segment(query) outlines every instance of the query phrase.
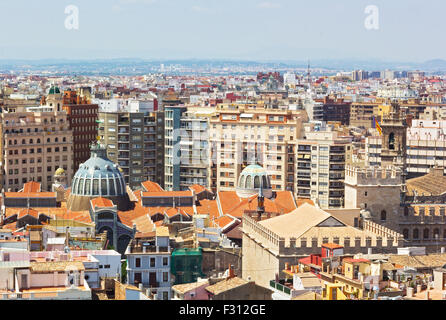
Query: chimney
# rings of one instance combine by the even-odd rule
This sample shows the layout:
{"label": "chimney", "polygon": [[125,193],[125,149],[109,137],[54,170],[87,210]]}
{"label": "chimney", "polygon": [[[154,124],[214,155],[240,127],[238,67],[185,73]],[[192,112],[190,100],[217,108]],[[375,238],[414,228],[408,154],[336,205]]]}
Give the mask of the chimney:
{"label": "chimney", "polygon": [[233,268],[235,267],[233,265],[229,265],[229,274],[226,280],[228,280],[236,277],[235,273]]}

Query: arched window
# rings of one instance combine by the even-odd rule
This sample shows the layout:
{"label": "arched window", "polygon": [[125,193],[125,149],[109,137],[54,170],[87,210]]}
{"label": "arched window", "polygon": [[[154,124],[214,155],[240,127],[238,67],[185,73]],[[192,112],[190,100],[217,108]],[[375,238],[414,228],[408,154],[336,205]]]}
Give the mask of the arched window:
{"label": "arched window", "polygon": [[409,238],[409,230],[408,229],[404,229],[403,232],[404,239],[408,240]]}
{"label": "arched window", "polygon": [[243,174],[243,176],[241,176],[239,187],[241,188],[245,188],[245,182],[246,178]]}
{"label": "arched window", "polygon": [[30,144],[33,144],[33,139],[30,139]]}
{"label": "arched window", "polygon": [[84,182],[85,180],[84,178],[80,178],[78,183],[77,194],[82,194],[84,186]]}
{"label": "arched window", "polygon": [[389,136],[389,150],[395,150],[395,134],[392,132]]}
{"label": "arched window", "polygon": [[424,228],[423,235],[423,239],[429,239],[429,230],[427,227],[425,230]]}
{"label": "arched window", "polygon": [[418,229],[414,229],[413,232],[413,239],[415,239],[415,240],[419,239],[419,231]]}
{"label": "arched window", "polygon": [[246,189],[253,189],[252,184],[252,177],[250,176],[248,176],[246,180]]}
{"label": "arched window", "polygon": [[103,179],[105,178],[101,179],[101,195],[107,195],[107,179]]}
{"label": "arched window", "polygon": [[434,231],[434,237],[435,239],[439,239],[440,237],[440,230],[437,228],[435,228]]}
{"label": "arched window", "polygon": [[260,188],[260,177],[258,176],[257,175],[254,179],[254,188],[256,189]]}
{"label": "arched window", "polygon": [[37,139],[37,144],[40,144],[41,142],[41,140],[39,139]]}
{"label": "arched window", "polygon": [[381,221],[386,221],[387,219],[387,215],[385,210],[384,209],[381,213]]}
{"label": "arched window", "polygon": [[86,179],[85,182],[86,180],[85,191],[85,195],[91,195],[91,179]]}
{"label": "arched window", "polygon": [[47,143],[50,143],[50,138],[48,138],[47,141]]}
{"label": "arched window", "polygon": [[93,195],[99,195],[99,181],[98,179],[94,179],[93,182]]}
{"label": "arched window", "polygon": [[263,188],[269,188],[268,186],[268,182],[266,176],[263,176],[262,178]]}
{"label": "arched window", "polygon": [[109,179],[108,181],[110,190],[110,194],[108,195],[112,196],[115,196],[116,194],[115,190],[115,186],[114,179]]}
{"label": "arched window", "polygon": [[22,145],[25,145],[26,144],[26,140],[24,139],[22,139]]}

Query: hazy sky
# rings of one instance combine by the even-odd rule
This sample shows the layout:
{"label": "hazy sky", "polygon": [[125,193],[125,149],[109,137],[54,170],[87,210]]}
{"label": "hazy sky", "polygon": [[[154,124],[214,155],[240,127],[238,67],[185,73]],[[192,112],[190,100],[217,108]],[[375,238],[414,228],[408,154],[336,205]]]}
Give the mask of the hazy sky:
{"label": "hazy sky", "polygon": [[[0,0],[0,59],[85,58],[109,58],[188,59],[192,58],[266,60],[347,59],[381,59],[389,61],[411,61],[416,62],[439,58],[446,59],[445,27],[446,1],[438,0],[185,0]],[[72,4],[79,8],[79,30],[69,30],[65,29],[65,7]],[[379,30],[367,30],[364,25],[367,15],[364,11],[368,5],[376,5],[379,9]]]}

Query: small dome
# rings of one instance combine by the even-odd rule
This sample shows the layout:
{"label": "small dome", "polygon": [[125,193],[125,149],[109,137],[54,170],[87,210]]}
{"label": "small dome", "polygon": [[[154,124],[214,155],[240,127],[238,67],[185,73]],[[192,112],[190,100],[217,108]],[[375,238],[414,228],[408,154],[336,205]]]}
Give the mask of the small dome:
{"label": "small dome", "polygon": [[237,193],[239,197],[244,198],[248,198],[257,194],[259,194],[260,189],[262,189],[263,193],[266,198],[272,198],[272,189],[271,185],[270,178],[264,168],[258,165],[250,165],[243,170],[240,176],[237,188]]}
{"label": "small dome", "polygon": [[62,168],[58,168],[55,173],[56,176],[60,176],[65,174],[65,170]]}

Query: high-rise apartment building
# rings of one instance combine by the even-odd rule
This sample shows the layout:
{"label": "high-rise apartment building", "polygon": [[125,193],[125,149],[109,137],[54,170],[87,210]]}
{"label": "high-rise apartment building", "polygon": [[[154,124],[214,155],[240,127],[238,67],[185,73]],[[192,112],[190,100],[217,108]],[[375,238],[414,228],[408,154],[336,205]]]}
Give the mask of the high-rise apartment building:
{"label": "high-rise apartment building", "polygon": [[90,144],[97,140],[97,125],[98,105],[92,104],[87,100],[86,96],[82,97],[75,91],[67,90],[62,94],[59,88],[52,86],[46,99],[46,103],[50,106],[54,106],[58,111],[65,110],[67,114],[69,124],[73,134],[73,160],[72,169],[74,173],[78,169],[80,164],[88,160],[90,156]]}
{"label": "high-rise apartment building", "polygon": [[57,107],[42,106],[33,108],[33,112],[7,113],[1,113],[2,133],[4,177],[3,185],[5,190],[19,191],[26,182],[33,181],[41,183],[42,190],[50,191],[55,171],[59,168],[64,169],[69,183],[71,183],[72,173],[73,135],[65,111],[57,111]]}
{"label": "high-rise apartment building", "polygon": [[180,190],[189,190],[189,186],[196,184],[209,188],[209,178],[208,176],[209,172],[209,121],[213,111],[211,110],[202,110],[205,108],[200,108],[193,110],[188,108],[187,112],[184,113],[180,121],[180,133],[181,137],[180,146],[181,161],[180,166]]}
{"label": "high-rise apartment building", "polygon": [[107,155],[109,159],[118,164],[122,168],[125,181],[131,188],[135,189],[139,187],[142,182],[149,180],[155,182],[159,182],[156,173],[156,113],[132,112],[99,112],[99,135],[107,146]]}
{"label": "high-rise apartment building", "polygon": [[265,168],[271,177],[272,190],[285,190],[294,191],[295,186],[294,173],[294,144],[300,137],[303,122],[307,121],[308,117],[304,111],[293,111],[282,109],[267,108],[262,104],[239,103],[237,104],[219,104],[210,120],[209,138],[211,163],[209,169],[210,188],[214,191],[232,191],[237,184],[237,179],[245,167],[251,164],[259,164]]}
{"label": "high-rise apartment building", "polygon": [[351,143],[351,138],[347,137],[341,137],[339,133],[326,126],[322,123],[310,123],[305,125],[305,134],[304,139],[297,140],[296,145],[296,160],[294,164],[296,173],[296,183],[295,190],[298,197],[311,199],[325,209],[332,208],[341,208],[344,204],[344,187],[345,165],[351,162],[351,156],[352,152]]}

